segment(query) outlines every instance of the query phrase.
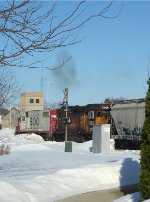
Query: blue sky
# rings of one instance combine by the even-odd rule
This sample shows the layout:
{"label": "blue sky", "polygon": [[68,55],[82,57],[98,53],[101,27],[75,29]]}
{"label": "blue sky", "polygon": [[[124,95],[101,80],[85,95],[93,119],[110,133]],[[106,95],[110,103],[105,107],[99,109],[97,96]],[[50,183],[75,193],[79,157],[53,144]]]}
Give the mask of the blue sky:
{"label": "blue sky", "polygon": [[[71,61],[64,67],[64,71],[71,80],[69,84],[62,85],[61,81],[56,77],[55,73],[46,69],[45,70],[39,69],[16,69],[16,75],[21,85],[23,85],[22,91],[41,91],[42,84],[41,86],[42,77],[44,78],[43,89],[45,97],[50,103],[62,101],[63,99],[63,89],[67,87],[69,90],[69,105],[83,105],[91,103],[100,103],[109,97],[115,97],[113,98],[123,97],[127,99],[137,98],[141,98],[145,96],[147,88],[146,82],[148,77],[148,73],[147,69],[149,61],[148,60],[148,54],[150,56],[150,27],[149,23],[150,17],[150,1],[141,2],[143,1],[125,1],[123,9],[121,13],[117,18],[111,19],[98,18],[91,21],[84,27],[79,36],[80,38],[85,37],[83,41],[77,45],[58,50],[52,54],[52,56],[47,63],[43,62],[40,66],[49,64],[52,67],[63,54],[72,56]],[[88,2],[90,11],[95,11],[102,6],[103,2],[97,1]],[[64,13],[63,10],[64,5],[73,6],[75,2],[60,2],[60,13],[63,18]],[[114,14],[122,3],[118,1],[115,6],[111,8],[111,12]],[[149,65],[149,71],[150,69],[150,63]]]}

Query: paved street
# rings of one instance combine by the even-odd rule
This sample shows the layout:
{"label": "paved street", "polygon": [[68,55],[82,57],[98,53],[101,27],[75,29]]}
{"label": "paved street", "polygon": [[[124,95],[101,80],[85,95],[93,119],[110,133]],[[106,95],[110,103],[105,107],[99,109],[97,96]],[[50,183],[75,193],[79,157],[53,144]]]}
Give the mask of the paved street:
{"label": "paved street", "polygon": [[131,185],[133,186],[129,186],[119,189],[121,188],[116,188],[102,191],[98,191],[86,193],[70,197],[66,198],[62,200],[56,201],[59,202],[111,202],[116,199],[128,194],[133,193],[137,191],[137,186],[135,185]]}

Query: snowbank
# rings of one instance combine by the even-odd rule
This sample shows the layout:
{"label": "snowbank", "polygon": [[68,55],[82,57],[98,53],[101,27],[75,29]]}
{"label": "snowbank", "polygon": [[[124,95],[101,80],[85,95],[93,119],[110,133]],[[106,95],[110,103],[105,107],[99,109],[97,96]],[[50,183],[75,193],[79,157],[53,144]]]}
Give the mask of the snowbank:
{"label": "snowbank", "polygon": [[109,153],[95,154],[91,153],[92,140],[84,143],[77,143],[73,142],[72,152],[64,152],[65,145],[64,142],[45,142],[34,134],[30,135],[27,134],[14,136],[13,131],[6,130],[4,131],[0,131],[0,141],[11,145],[11,153],[7,156],[1,156],[0,161],[0,201],[5,202],[19,201],[26,202],[50,202],[70,196],[91,191],[102,190],[126,185],[130,185],[138,183],[140,166],[139,159],[140,158],[139,151],[113,151]]}

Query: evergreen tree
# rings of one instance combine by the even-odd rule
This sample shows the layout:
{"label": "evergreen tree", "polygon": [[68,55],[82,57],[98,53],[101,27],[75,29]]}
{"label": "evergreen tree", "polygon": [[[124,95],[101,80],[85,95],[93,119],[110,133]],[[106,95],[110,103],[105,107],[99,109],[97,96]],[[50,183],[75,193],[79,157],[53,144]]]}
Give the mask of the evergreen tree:
{"label": "evergreen tree", "polygon": [[148,199],[150,199],[150,77],[147,83],[148,85],[148,89],[145,101],[145,119],[142,131],[142,141],[143,139],[141,146],[141,169],[140,178],[139,191],[141,195],[141,201]]}

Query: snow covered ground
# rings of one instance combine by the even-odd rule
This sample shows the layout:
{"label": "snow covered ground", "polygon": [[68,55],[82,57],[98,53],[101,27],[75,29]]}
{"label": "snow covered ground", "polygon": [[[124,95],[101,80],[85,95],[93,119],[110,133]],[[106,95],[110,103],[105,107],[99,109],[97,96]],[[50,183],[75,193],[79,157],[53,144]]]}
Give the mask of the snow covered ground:
{"label": "snow covered ground", "polygon": [[[140,155],[140,151],[111,151],[110,153],[94,154],[91,151],[92,141],[81,143],[73,143],[72,152],[64,152],[64,142],[59,143],[57,142],[46,142],[40,137],[34,134],[30,135],[27,134],[14,136],[13,130],[7,129],[0,131],[0,144],[5,144],[10,145],[11,151],[9,155],[4,155],[0,157],[0,202],[49,202],[58,200],[70,196],[91,191],[102,190],[128,185],[137,184],[139,180],[139,174],[140,166],[139,161]],[[123,202],[127,201],[130,202],[134,201],[138,202],[140,197],[138,193],[134,193],[133,195],[127,195],[127,196],[114,201],[117,202]]]}

